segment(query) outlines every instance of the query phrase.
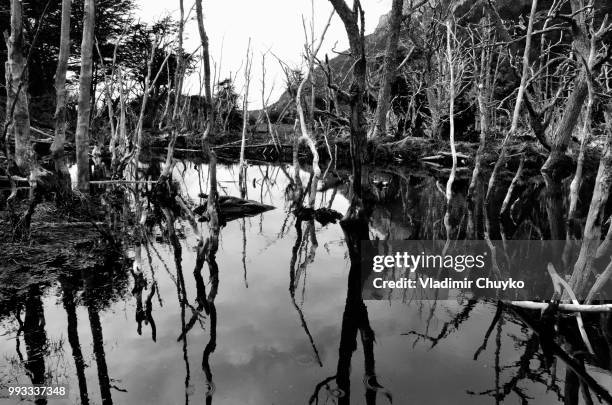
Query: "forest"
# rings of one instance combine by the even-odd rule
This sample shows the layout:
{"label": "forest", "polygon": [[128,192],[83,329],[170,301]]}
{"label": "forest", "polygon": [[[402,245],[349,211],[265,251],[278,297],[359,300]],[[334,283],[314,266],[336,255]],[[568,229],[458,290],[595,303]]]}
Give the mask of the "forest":
{"label": "forest", "polygon": [[[392,0],[372,33],[366,30],[369,0],[310,0],[311,15],[301,15],[301,63],[295,64],[270,51],[257,55],[250,39],[246,49],[211,49],[209,19],[232,19],[230,15],[212,15],[203,0],[172,0],[176,12],[151,21],[139,18],[137,0],[5,0],[0,7],[2,89],[0,119],[0,338],[0,351],[8,361],[0,369],[0,399],[9,385],[69,385],[70,403],[201,403],[311,403],[457,403],[612,404],[612,75],[612,3],[606,0]],[[517,293],[460,289],[443,292],[414,291],[398,296],[366,293],[371,257],[393,251],[395,241],[424,241],[444,253],[479,245],[488,252],[491,280],[521,279],[527,287]],[[461,367],[486,366],[436,392],[435,384],[392,357],[394,353],[424,363],[423,373],[450,382]],[[227,77],[222,67],[223,52],[245,55],[240,66]],[[273,99],[272,64],[282,70],[282,93]],[[322,52],[324,41],[345,41],[349,48]],[[330,25],[340,22],[344,38],[330,38]],[[197,33],[197,49],[185,46],[190,28]],[[155,376],[166,382],[167,390],[149,388]],[[256,393],[254,402],[248,402],[240,380]],[[55,403],[51,397],[29,398],[37,404]],[[151,342],[142,340],[143,326],[150,329]],[[520,258],[537,255],[538,264]],[[441,366],[457,355],[456,365]]]}

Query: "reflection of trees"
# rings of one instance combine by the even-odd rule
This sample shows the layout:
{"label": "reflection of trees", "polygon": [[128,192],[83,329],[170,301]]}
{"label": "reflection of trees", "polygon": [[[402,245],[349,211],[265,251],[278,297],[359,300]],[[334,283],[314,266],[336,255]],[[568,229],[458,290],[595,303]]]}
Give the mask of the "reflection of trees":
{"label": "reflection of trees", "polygon": [[[345,219],[342,224],[350,260],[346,303],[343,315],[336,380],[337,384],[343,395],[339,400],[339,404],[350,404],[350,374],[352,353],[357,349],[357,334],[360,334],[365,360],[365,372],[364,383],[366,387],[365,399],[368,405],[376,403],[377,391],[383,388],[378,382],[375,370],[375,361],[373,344],[375,339],[374,332],[370,325],[367,309],[362,297],[363,282],[365,278],[361,268],[361,260],[369,261],[363,255],[367,253],[362,250],[361,242],[369,240],[369,227],[366,217],[359,215],[355,217]],[[384,391],[390,400],[390,393]]]}
{"label": "reflection of trees", "polygon": [[[102,400],[104,404],[112,404],[111,391],[112,387],[105,358],[103,333],[99,313],[113,301],[125,294],[127,283],[127,273],[121,252],[113,248],[117,246],[95,239],[81,239],[77,248],[52,246],[53,251],[44,243],[40,243],[38,252],[44,252],[45,263],[35,262],[28,266],[20,266],[19,279],[4,272],[3,277],[11,277],[11,282],[0,285],[0,317],[4,317],[7,312],[14,312],[19,326],[15,339],[18,361],[13,364],[22,364],[25,372],[32,384],[43,385],[64,386],[74,375],[76,382],[73,388],[79,392],[79,403],[87,405],[91,402],[86,373],[87,366],[78,332],[79,328],[77,310],[79,304],[87,307],[93,339],[94,354],[97,365]],[[46,289],[58,283],[62,306],[66,314],[66,336],[73,357],[74,370],[63,359],[64,348],[62,339],[56,342],[47,337],[47,326],[51,326],[52,336],[56,331],[56,325],[48,325],[45,321],[45,309],[42,298]],[[46,398],[36,398],[37,405],[47,403]],[[12,272],[12,268],[5,268],[6,272]]]}
{"label": "reflection of trees", "polygon": [[[417,340],[422,339],[432,342],[430,348],[435,347],[439,342],[447,337],[452,333],[458,330],[461,324],[469,319],[471,313],[477,303],[477,300],[469,300],[467,304],[462,309],[452,320],[444,323],[439,333],[435,336],[430,336],[426,333],[420,333],[413,331],[409,332],[403,335],[413,335],[417,336]],[[426,329],[429,329],[429,323],[433,316],[429,316]],[[431,305],[435,305],[435,303]]]}
{"label": "reflection of trees", "polygon": [[[467,390],[471,395],[485,395],[493,397],[497,404],[507,400],[510,395],[516,395],[521,403],[528,403],[530,398],[522,383],[529,382],[529,386],[540,384],[548,391],[554,392],[559,400],[568,405],[577,405],[581,396],[586,404],[594,403],[590,393],[594,393],[604,403],[612,403],[612,395],[591,376],[586,367],[586,359],[594,366],[609,369],[611,340],[605,337],[609,319],[607,315],[603,318],[601,332],[604,338],[593,342],[597,357],[590,357],[580,349],[581,340],[570,317],[565,323],[555,310],[548,310],[541,314],[536,312],[512,307],[498,301],[496,311],[480,345],[474,353],[474,361],[487,349],[490,337],[495,333],[494,361],[495,387],[478,392]],[[468,302],[451,320],[444,323],[438,334],[433,336],[409,331],[406,335],[416,335],[418,339],[430,340],[432,348],[453,333],[458,331],[461,324],[467,320],[477,302],[473,300]],[[506,325],[520,327],[524,334],[516,336],[506,331],[516,350],[522,352],[518,359],[507,364],[502,364],[503,333]],[[564,384],[561,388],[556,369],[560,363],[565,369]]]}
{"label": "reflection of trees", "polygon": [[[206,403],[211,405],[214,388],[212,371],[209,360],[216,347],[217,314],[214,302],[218,290],[219,274],[216,258],[220,228],[219,223],[219,211],[218,196],[216,186],[216,157],[212,151],[209,155],[210,159],[209,193],[207,197],[206,212],[209,224],[209,236],[204,239],[197,224],[193,213],[178,194],[171,192],[172,198],[156,199],[157,212],[161,212],[165,220],[167,236],[173,251],[176,270],[176,278],[177,296],[181,311],[181,330],[177,341],[182,341],[183,355],[186,370],[185,385],[185,403],[188,404],[190,395],[189,384],[191,375],[188,354],[188,334],[197,322],[204,319],[203,312],[210,317],[210,338],[204,349],[202,363],[202,368],[206,378]],[[182,263],[182,248],[175,227],[177,215],[185,215],[194,232],[198,237],[195,265],[193,273],[196,285],[196,307],[189,304],[186,292]],[[204,262],[208,263],[211,287],[210,292],[206,295],[206,287],[201,272]],[[186,321],[186,308],[192,309],[192,317]],[[158,185],[161,191],[169,189],[170,185]]]}
{"label": "reflection of trees", "polygon": [[[207,259],[209,270],[209,277],[211,285],[211,290],[207,297],[201,297],[207,300],[208,306],[208,313],[210,318],[209,327],[209,340],[204,348],[202,360],[202,368],[205,374],[206,380],[206,405],[212,404],[212,399],[215,388],[213,380],[212,370],[210,364],[210,356],[216,350],[217,330],[217,314],[216,307],[214,302],[217,294],[219,282],[219,272],[216,260],[216,255],[218,247],[216,243],[211,243],[208,253]],[[218,238],[219,229],[211,229],[211,233],[217,234],[214,237]],[[197,274],[194,270],[194,276]]]}
{"label": "reflection of trees", "polygon": [[143,292],[147,287],[147,282],[143,273],[140,267],[140,254],[141,248],[140,246],[136,248],[136,261],[138,264],[136,270],[131,269],[131,273],[134,279],[134,285],[132,293],[136,300],[136,312],[135,316],[137,324],[137,332],[140,336],[142,333],[142,322],[150,326],[153,341],[156,341],[156,325],[152,315],[152,299],[156,292],[157,286],[155,281],[151,284],[151,288],[145,300],[144,307],[143,304]]}
{"label": "reflection of trees", "polygon": [[[561,224],[551,223],[549,214],[554,211],[555,221],[560,222],[558,207],[562,200],[558,199],[558,190],[552,194],[546,191],[544,182],[537,178],[533,178],[525,185],[519,184],[516,188],[507,210],[501,217],[495,209],[504,198],[504,194],[494,196],[489,207],[485,207],[482,185],[478,183],[478,192],[467,198],[467,183],[461,178],[456,180],[453,187],[453,201],[450,207],[450,233],[457,238],[482,239],[487,224],[490,239],[500,239],[502,227],[505,238],[522,240],[543,237],[547,238],[557,227],[561,227],[561,239],[566,239]],[[372,231],[391,240],[409,239],[414,240],[444,240],[447,236],[447,230],[444,225],[444,217],[447,206],[441,188],[445,181],[443,177],[422,171],[406,171],[400,168],[373,171],[373,176],[380,177],[385,181],[372,180],[371,194],[376,198],[377,204],[373,206],[370,221]],[[347,192],[340,187],[341,194]],[[546,204],[540,203],[547,197]]]}
{"label": "reflection of trees", "polygon": [[[45,385],[45,356],[47,353],[47,339],[45,329],[45,321],[43,305],[41,297],[42,293],[38,285],[34,285],[29,288],[25,302],[25,316],[22,327],[23,335],[25,343],[27,359],[25,362],[25,367],[33,384],[40,385]],[[38,405],[47,403],[46,399],[39,398],[34,402]]]}
{"label": "reflection of trees", "polygon": [[[297,215],[295,224],[296,232],[296,241],[292,249],[292,254],[290,264],[290,279],[289,290],[292,303],[299,316],[301,325],[307,336],[312,347],[317,363],[322,367],[322,364],[319,353],[311,333],[308,327],[302,308],[296,301],[296,289],[299,285],[301,278],[305,288],[306,278],[306,269],[309,264],[313,262],[318,244],[317,243],[314,224],[314,219],[308,220],[306,226],[306,233],[308,238],[304,238],[302,227],[302,219]],[[298,257],[303,249],[304,257],[302,262],[298,264]],[[310,239],[310,251],[308,253],[308,239]]]}
{"label": "reflection of trees", "polygon": [[71,347],[72,353],[74,360],[78,383],[81,403],[83,405],[89,405],[89,399],[87,387],[87,382],[85,374],[85,364],[80,344],[78,333],[78,322],[73,283],[65,277],[60,278],[63,295],[62,300],[67,316],[67,330],[68,340]]}
{"label": "reflection of trees", "polygon": [[[383,393],[391,403],[391,394],[379,383],[375,368],[374,344],[375,335],[370,323],[367,308],[362,298],[363,283],[367,276],[361,269],[361,261],[369,259],[363,256],[369,254],[369,250],[362,250],[362,241],[369,240],[368,210],[364,208],[361,201],[354,198],[347,214],[341,223],[349,253],[350,265],[348,277],[346,301],[342,319],[338,361],[336,375],[326,378],[315,387],[315,391],[310,399],[309,404],[318,404],[320,392],[324,387],[328,389],[331,395],[337,397],[338,404],[350,405],[351,387],[350,380],[352,356],[357,348],[357,336],[360,336],[365,358],[364,370],[365,374],[363,381],[366,389],[365,396],[366,404],[371,405],[376,403],[377,393]],[[338,389],[330,389],[329,385],[334,380]]]}
{"label": "reflection of trees", "polygon": [[95,287],[93,275],[93,270],[89,270],[84,277],[85,281],[86,291],[85,299],[90,323],[93,343],[93,349],[95,357],[102,402],[103,405],[112,405],[113,402],[111,392],[111,388],[104,347],[104,342],[102,328],[99,313],[99,304],[95,292]]}
{"label": "reflection of trees", "polygon": [[[528,326],[538,338],[544,355],[548,357],[548,362],[544,364],[549,367],[553,361],[562,362],[566,369],[565,385],[564,392],[566,405],[576,405],[580,402],[578,396],[581,391],[585,403],[592,404],[591,393],[593,393],[605,403],[612,404],[612,396],[610,391],[593,378],[586,369],[585,354],[581,349],[575,349],[575,338],[572,336],[577,334],[576,330],[567,329],[562,325],[557,325],[554,319],[550,320],[546,319],[552,311],[544,311],[540,318],[534,317],[533,313],[518,308],[508,307],[502,304],[507,311],[520,319],[520,321]],[[604,340],[599,340],[595,346],[595,352],[605,356],[589,358],[590,363],[610,369],[610,359],[605,360],[610,354],[610,342],[604,336]],[[601,326],[609,329],[610,316],[606,315],[606,319]],[[557,341],[560,333],[566,342],[563,348]]]}
{"label": "reflection of trees", "polygon": [[175,229],[175,216],[173,210],[166,206],[160,206],[165,218],[167,235],[173,250],[174,260],[175,259],[177,296],[180,308],[181,326],[181,335],[183,356],[183,360],[185,364],[185,404],[189,404],[190,365],[188,355],[188,345],[186,333],[187,328],[186,317],[186,307],[188,303],[186,294],[185,283],[182,268],[182,248]]}

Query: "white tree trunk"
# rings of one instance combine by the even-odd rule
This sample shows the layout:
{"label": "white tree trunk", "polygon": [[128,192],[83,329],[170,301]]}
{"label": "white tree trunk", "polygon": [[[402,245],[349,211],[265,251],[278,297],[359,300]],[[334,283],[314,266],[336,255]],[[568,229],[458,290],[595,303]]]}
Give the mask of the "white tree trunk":
{"label": "white tree trunk", "polygon": [[77,125],[75,137],[76,145],[77,173],[77,186],[80,191],[89,192],[89,177],[90,172],[89,159],[89,125],[91,110],[91,91],[93,59],[94,28],[95,26],[95,0],[84,0],[83,36],[81,46],[81,68],[79,80],[79,89],[78,108]]}
{"label": "white tree trunk", "polygon": [[11,119],[10,115],[12,112],[12,131],[15,141],[15,162],[20,170],[26,173],[30,171],[33,157],[33,152],[30,139],[30,123],[28,101],[28,85],[26,59],[24,54],[23,19],[22,0],[11,0],[10,9],[11,13],[10,24],[10,35],[7,39],[7,60],[5,64],[7,97],[7,120]]}
{"label": "white tree trunk", "polygon": [[66,75],[70,50],[70,32],[71,0],[62,0],[61,27],[58,62],[55,77],[56,103],[56,108],[54,117],[55,123],[55,135],[51,150],[52,156],[54,160],[55,168],[62,190],[70,190],[70,176],[68,170],[64,153],[65,135],[67,126],[66,113]]}

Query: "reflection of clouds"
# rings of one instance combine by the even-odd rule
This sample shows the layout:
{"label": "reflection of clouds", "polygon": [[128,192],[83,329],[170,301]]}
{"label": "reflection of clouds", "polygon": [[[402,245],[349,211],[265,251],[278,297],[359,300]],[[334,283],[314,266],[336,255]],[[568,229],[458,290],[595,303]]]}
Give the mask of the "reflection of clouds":
{"label": "reflection of clouds", "polygon": [[[270,194],[264,195],[264,202],[277,208],[265,213],[260,235],[258,217],[246,219],[249,288],[245,288],[242,271],[242,234],[240,221],[231,222],[221,230],[221,243],[217,258],[219,269],[219,290],[215,303],[218,314],[217,347],[210,361],[216,388],[213,403],[217,405],[254,404],[305,404],[319,381],[336,373],[341,320],[345,305],[348,267],[343,233],[339,225],[317,226],[318,249],[313,263],[308,266],[303,311],[325,367],[320,368],[313,359],[312,349],[289,296],[289,265],[296,234],[294,227],[289,227],[284,239],[276,239],[285,215],[284,191],[290,180],[280,171]],[[493,344],[482,354],[479,363],[471,359],[493,315],[490,306],[478,305],[459,331],[450,335],[430,351],[428,342],[420,342],[413,347],[414,338],[400,335],[411,330],[423,332],[430,307],[426,304],[420,312],[417,302],[409,307],[398,302],[367,302],[369,317],[376,336],[375,350],[377,371],[394,397],[395,403],[460,404],[490,403],[490,398],[468,396],[465,389],[489,389],[494,377],[492,370],[484,366],[493,364]],[[176,287],[156,255],[152,254],[159,291],[164,301],[162,308],[153,300],[153,313],[157,326],[157,344],[145,334],[138,337],[134,317],[136,308],[132,296],[116,303],[100,314],[110,377],[128,392],[112,392],[116,403],[135,405],[183,403],[185,374],[181,344],[176,341],[180,333],[180,308],[177,302]],[[208,321],[202,330],[198,322],[187,336],[191,376],[192,403],[202,403],[206,390],[204,373],[201,368],[202,354],[209,337]],[[99,403],[99,391],[87,310],[79,306],[77,311],[82,349],[88,365],[86,372],[92,403]],[[44,300],[47,335],[55,341],[66,334],[66,315],[56,290],[51,290]],[[197,293],[192,271],[195,265],[195,235],[186,227],[186,239],[181,241],[183,253],[182,261],[188,298],[192,304]],[[363,353],[360,343],[352,358],[351,393],[354,403],[363,403]],[[436,309],[429,332],[436,335],[444,323],[461,309],[457,303],[447,302]],[[229,195],[240,195],[237,183],[229,182],[238,171],[230,166],[218,165],[218,178]],[[183,179],[189,196],[196,202],[200,190],[198,173],[189,162]],[[254,165],[248,168],[249,199],[259,200],[259,191],[252,188],[252,178],[262,179],[262,173]],[[156,248],[165,260],[170,272],[176,275],[172,248],[157,243]],[[0,334],[0,356],[14,354],[15,340]],[[502,358],[507,364],[518,357],[510,340],[505,336]],[[71,376],[71,403],[76,403],[78,387],[72,363],[68,362],[66,373]],[[348,206],[345,196],[337,192],[332,208],[344,213]],[[202,188],[206,191],[207,165],[201,165]],[[182,165],[176,165],[174,175],[182,186]],[[548,404],[551,399],[539,395],[533,403]],[[150,278],[148,260],[143,256],[143,271]],[[202,274],[208,290],[208,268],[205,264]],[[505,327],[520,336],[518,329],[507,323]],[[304,186],[308,181],[309,173],[301,171]],[[295,295],[301,297],[301,286]]]}

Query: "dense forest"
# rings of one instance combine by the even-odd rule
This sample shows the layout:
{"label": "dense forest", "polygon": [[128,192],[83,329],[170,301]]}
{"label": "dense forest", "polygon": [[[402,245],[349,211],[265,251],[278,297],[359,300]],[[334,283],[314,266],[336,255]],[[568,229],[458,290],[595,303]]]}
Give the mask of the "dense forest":
{"label": "dense forest", "polygon": [[[240,71],[225,78],[213,58],[205,18],[229,18],[209,15],[204,2],[176,0],[178,11],[152,23],[140,21],[135,0],[9,0],[0,5],[0,26],[6,47],[0,47],[0,72],[6,81],[0,92],[2,131],[0,139],[0,243],[6,253],[0,276],[11,287],[0,293],[0,318],[14,314],[29,348],[41,343],[45,325],[31,320],[42,311],[43,290],[54,283],[61,286],[82,403],[88,403],[83,361],[78,342],[74,299],[88,309],[103,403],[113,403],[98,314],[129,293],[136,297],[139,336],[144,321],[156,333],[151,310],[159,284],[142,269],[156,241],[169,246],[182,322],[180,337],[188,373],[187,334],[199,322],[211,322],[201,366],[209,388],[213,387],[210,357],[216,347],[218,263],[223,231],[240,222],[245,287],[247,283],[247,218],[261,217],[259,234],[264,234],[263,214],[274,209],[272,171],[288,182],[281,194],[288,210],[277,239],[289,234],[288,217],[295,226],[296,242],[291,248],[290,297],[318,364],[323,364],[295,292],[318,247],[316,233],[338,222],[349,267],[336,374],[316,385],[310,404],[334,380],[341,393],[350,393],[350,364],[360,336],[365,358],[366,404],[389,395],[374,373],[374,334],[362,294],[365,277],[361,264],[371,259],[363,241],[440,240],[445,251],[458,240],[483,240],[490,251],[497,279],[527,271],[510,266],[514,253],[508,240],[561,241],[544,269],[531,271],[530,280],[544,274],[548,297],[487,295],[498,306],[477,358],[495,327],[507,323],[532,331],[541,341],[517,345],[523,352],[516,377],[506,388],[484,393],[499,401],[512,394],[529,403],[517,382],[527,378],[539,385],[550,371],[551,355],[566,367],[565,392],[556,394],[566,404],[612,402],[611,392],[587,373],[587,363],[609,371],[612,357],[612,305],[608,303],[612,272],[612,40],[612,3],[606,0],[393,0],[373,32],[366,34],[367,0],[312,0],[313,16],[303,16],[302,64],[294,66],[271,52],[255,56],[252,48],[227,51],[245,55]],[[341,21],[350,47],[324,54],[320,51],[332,21]],[[407,333],[436,344],[458,330],[476,304],[474,299],[447,324],[437,338],[424,333]],[[270,100],[271,83],[265,68],[274,62],[284,73],[283,92],[277,100]],[[33,351],[26,365],[32,384],[44,384],[45,361]],[[192,257],[197,296],[190,304],[183,274],[183,255]],[[197,25],[199,47],[189,51],[184,45],[187,25]],[[542,360],[541,374],[526,373],[531,358]],[[315,6],[327,23],[315,31]],[[263,77],[251,75],[253,63],[262,65]],[[262,82],[261,95],[249,94],[255,81]],[[250,109],[248,97],[260,99],[262,108]],[[187,91],[185,82],[197,80],[197,92]],[[186,191],[197,182],[197,198]],[[208,284],[200,275],[208,263]],[[340,396],[338,403],[349,403],[350,395]],[[226,190],[235,183],[238,197]],[[195,238],[186,250],[187,234]],[[346,204],[334,205],[337,194]],[[143,290],[150,289],[143,307]]]}

